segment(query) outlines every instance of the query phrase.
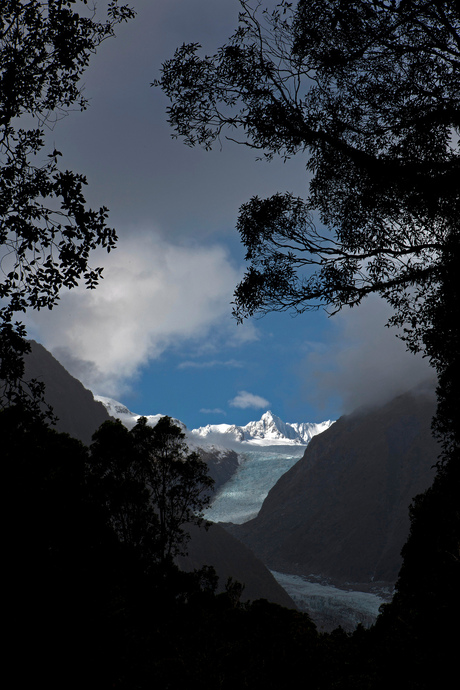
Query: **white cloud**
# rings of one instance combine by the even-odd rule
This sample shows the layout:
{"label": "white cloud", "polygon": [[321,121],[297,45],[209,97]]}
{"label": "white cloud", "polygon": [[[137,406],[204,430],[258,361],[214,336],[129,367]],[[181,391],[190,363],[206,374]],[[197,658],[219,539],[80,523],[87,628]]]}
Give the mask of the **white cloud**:
{"label": "white cloud", "polygon": [[195,361],[187,361],[181,362],[178,366],[179,369],[194,368],[200,369],[215,368],[241,368],[244,366],[243,363],[233,359],[224,361],[217,360],[213,360],[201,362]]}
{"label": "white cloud", "polygon": [[248,408],[252,408],[256,409],[269,407],[270,403],[266,399],[260,396],[250,393],[246,391],[239,391],[238,395],[233,399],[229,401],[230,406],[239,408],[244,409]]}
{"label": "white cloud", "polygon": [[226,416],[227,413],[223,410],[219,408],[214,408],[210,409],[206,408],[201,408],[199,413],[210,414],[218,414]]}
{"label": "white cloud", "polygon": [[78,288],[63,294],[59,305],[51,312],[33,314],[28,319],[29,335],[39,340],[58,357],[68,370],[96,393],[117,396],[126,389],[126,384],[149,359],[157,358],[168,348],[179,345],[186,340],[203,340],[213,331],[236,331],[237,327],[231,316],[231,301],[234,288],[240,277],[223,246],[180,246],[167,243],[152,233],[121,240],[118,249],[109,255],[104,254],[93,260],[93,266],[100,262],[104,267],[104,279],[95,291]]}

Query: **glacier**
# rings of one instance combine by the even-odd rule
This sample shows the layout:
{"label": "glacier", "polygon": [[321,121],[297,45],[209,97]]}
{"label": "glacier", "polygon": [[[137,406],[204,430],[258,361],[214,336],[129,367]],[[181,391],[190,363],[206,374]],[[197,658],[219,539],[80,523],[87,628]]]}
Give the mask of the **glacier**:
{"label": "glacier", "polygon": [[238,469],[232,477],[219,491],[205,514],[206,519],[215,522],[231,522],[237,524],[243,523],[257,516],[263,502],[271,489],[281,476],[291,468],[303,455],[305,447],[285,446],[275,445],[277,446],[266,446],[251,450],[244,450],[238,453],[239,463]]}
{"label": "glacier", "polygon": [[316,576],[307,577],[283,573],[271,570],[272,575],[291,597],[299,610],[306,611],[315,622],[320,630],[331,631],[340,625],[347,631],[353,631],[359,623],[367,628],[375,622],[381,605],[390,601],[393,593],[389,587],[380,587],[376,586],[370,591],[366,592],[354,589],[352,585],[338,587]]}
{"label": "glacier", "polygon": [[[319,423],[285,423],[268,409],[259,420],[250,422],[244,426],[226,424],[208,425],[190,430],[176,418],[172,420],[184,430],[189,447],[213,452],[217,457],[228,449],[236,450],[238,457],[238,469],[231,479],[218,492],[205,516],[211,522],[232,522],[240,524],[256,517],[268,493],[281,476],[291,468],[302,456],[306,446],[312,438],[329,428],[334,421],[329,420]],[[95,396],[95,399],[104,405],[111,416],[119,419],[128,429],[132,429],[141,416],[145,416],[149,425],[154,426],[164,414],[142,415],[133,412],[120,402],[104,396]]]}
{"label": "glacier", "polygon": [[[218,456],[228,449],[235,450],[238,456],[238,468],[231,478],[222,486],[205,515],[208,521],[241,524],[257,516],[266,497],[279,478],[293,466],[303,455],[305,448],[313,437],[323,432],[334,423],[330,419],[321,423],[285,423],[268,409],[259,420],[250,422],[244,426],[228,424],[211,424],[190,430],[179,420],[172,420],[183,429],[190,448],[210,451]],[[353,630],[357,623],[361,623],[366,627],[374,622],[380,605],[391,598],[391,592],[377,589],[366,592],[354,590],[352,585],[347,588],[334,586],[318,575],[304,576],[272,571],[274,577],[293,599],[299,609],[307,611],[321,629],[332,629],[340,625],[347,630]],[[133,412],[116,400],[102,396],[95,396],[96,400],[102,402],[111,416],[120,419],[128,429],[133,428],[140,416],[146,416],[149,424],[154,426],[164,414],[142,415]]]}

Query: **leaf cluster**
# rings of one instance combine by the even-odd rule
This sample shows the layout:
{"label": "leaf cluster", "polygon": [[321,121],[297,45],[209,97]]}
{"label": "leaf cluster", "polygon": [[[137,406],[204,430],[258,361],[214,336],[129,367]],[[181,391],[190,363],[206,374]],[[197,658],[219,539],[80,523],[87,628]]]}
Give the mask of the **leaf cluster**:
{"label": "leaf cluster", "polygon": [[183,431],[168,417],[162,417],[154,427],[148,426],[146,418],[142,416],[130,432],[118,421],[104,423],[94,435],[90,451],[89,479],[98,494],[97,501],[107,509],[112,527],[119,540],[130,548],[138,550],[147,557],[161,563],[169,562],[175,556],[183,553],[190,536],[185,525],[203,523],[203,509],[210,503],[210,493],[214,482],[209,476],[206,464],[197,453],[188,451]]}
{"label": "leaf cluster", "polygon": [[[460,161],[458,147],[460,101],[460,16],[458,3],[448,0],[442,2],[374,0],[281,2],[272,12],[242,0],[239,26],[226,45],[213,55],[201,57],[199,44],[183,45],[162,67],[161,77],[154,82],[171,100],[167,115],[175,133],[191,145],[210,147],[224,137],[261,151],[266,158],[304,154],[310,179],[309,196],[304,202],[288,193],[262,200],[255,198],[241,208],[238,226],[250,266],[235,293],[235,314],[238,319],[275,310],[289,310],[295,313],[324,306],[333,312],[345,305],[357,305],[370,292],[381,294],[394,308],[393,324],[404,324],[412,333],[429,318],[423,308],[426,295],[434,295],[440,280],[437,269],[447,237],[458,230]],[[312,221],[328,229],[318,233]],[[412,347],[421,346],[414,334]]]}
{"label": "leaf cluster", "polygon": [[0,17],[0,124],[5,126],[14,118],[27,113],[38,118],[42,122],[54,113],[75,104],[82,109],[86,108],[87,102],[80,89],[78,83],[89,62],[90,57],[103,40],[114,35],[114,26],[135,16],[128,6],[118,6],[118,0],[112,0],[108,3],[106,21],[97,21],[95,11],[86,0],[52,0],[48,2],[37,0],[4,0]]}
{"label": "leaf cluster", "polygon": [[[59,168],[61,152],[55,149],[46,154],[46,128],[50,128],[73,108],[86,109],[87,102],[79,83],[92,55],[104,40],[114,35],[115,27],[135,15],[127,5],[119,5],[117,0],[108,1],[106,20],[98,21],[94,9],[84,0],[27,0],[4,0],[0,11],[0,327],[4,343],[11,337],[12,329],[18,337],[22,331],[13,319],[15,313],[33,309],[51,308],[56,305],[61,290],[74,288],[81,279],[87,288],[94,289],[102,276],[102,268],[90,266],[90,254],[99,246],[109,251],[115,247],[117,238],[115,230],[106,225],[108,213],[105,207],[94,210],[87,207],[84,193],[85,175]],[[11,357],[2,360],[5,377],[18,380],[7,372]]]}
{"label": "leaf cluster", "polygon": [[106,226],[107,209],[103,207],[97,211],[87,209],[83,191],[86,180],[83,175],[58,169],[58,159],[62,154],[55,149],[40,162],[40,153],[45,145],[44,124],[51,124],[72,106],[86,109],[87,102],[80,89],[79,82],[92,54],[104,39],[113,35],[116,24],[134,16],[127,6],[119,7],[116,2],[109,2],[107,21],[96,21],[94,11],[89,11],[86,3],[73,0],[42,2],[35,0],[26,3],[8,0],[2,6],[0,17],[0,152],[1,165],[0,186],[0,263],[3,279],[0,288],[0,297],[7,302],[9,312],[24,311],[28,307],[39,309],[54,306],[62,287],[73,288],[82,275],[88,288],[94,288],[101,275],[101,268],[91,269],[88,264],[90,252],[98,246],[113,249],[116,241],[115,231]]}

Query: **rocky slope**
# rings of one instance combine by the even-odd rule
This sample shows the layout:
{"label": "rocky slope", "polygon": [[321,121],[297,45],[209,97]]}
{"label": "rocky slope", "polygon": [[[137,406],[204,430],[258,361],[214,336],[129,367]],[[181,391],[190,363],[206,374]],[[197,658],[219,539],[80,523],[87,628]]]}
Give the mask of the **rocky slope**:
{"label": "rocky slope", "polygon": [[247,523],[230,527],[231,532],[243,541],[272,569],[305,575],[314,573],[341,582],[395,581],[401,564],[400,551],[407,537],[409,528],[408,507],[412,498],[431,484],[438,448],[429,431],[435,405],[434,393],[428,389],[402,395],[382,407],[360,411],[340,419],[322,434],[312,439],[300,461],[279,479],[268,495],[257,517]]}

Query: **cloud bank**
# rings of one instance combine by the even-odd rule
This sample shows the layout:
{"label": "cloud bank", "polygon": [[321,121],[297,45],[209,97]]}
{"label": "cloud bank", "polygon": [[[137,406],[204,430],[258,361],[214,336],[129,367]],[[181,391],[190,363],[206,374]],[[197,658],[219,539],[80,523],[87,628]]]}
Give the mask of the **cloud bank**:
{"label": "cloud bank", "polygon": [[266,408],[270,406],[269,401],[262,397],[245,391],[239,391],[238,395],[233,399],[229,401],[229,406],[244,409],[251,408],[255,409]]}
{"label": "cloud bank", "polygon": [[360,407],[382,404],[394,397],[411,389],[430,378],[434,378],[434,372],[427,359],[407,352],[405,344],[396,335],[396,329],[384,327],[392,312],[386,302],[375,296],[370,296],[359,307],[345,310],[332,317],[336,327],[335,335],[330,346],[326,350],[309,353],[307,360],[307,373],[309,385],[313,384],[314,391],[309,397],[324,405],[328,397],[340,395],[344,414]]}
{"label": "cloud bank", "polygon": [[231,315],[230,303],[234,288],[240,277],[223,246],[182,246],[170,244],[151,233],[120,241],[118,250],[108,255],[104,254],[93,259],[93,265],[104,265],[104,278],[96,290],[90,291],[78,288],[63,294],[59,306],[52,311],[30,315],[27,323],[30,336],[40,340],[61,362],[70,372],[96,393],[117,396],[127,390],[127,384],[150,359],[158,358],[167,348],[178,346],[186,340],[210,338],[212,329],[237,329]]}

